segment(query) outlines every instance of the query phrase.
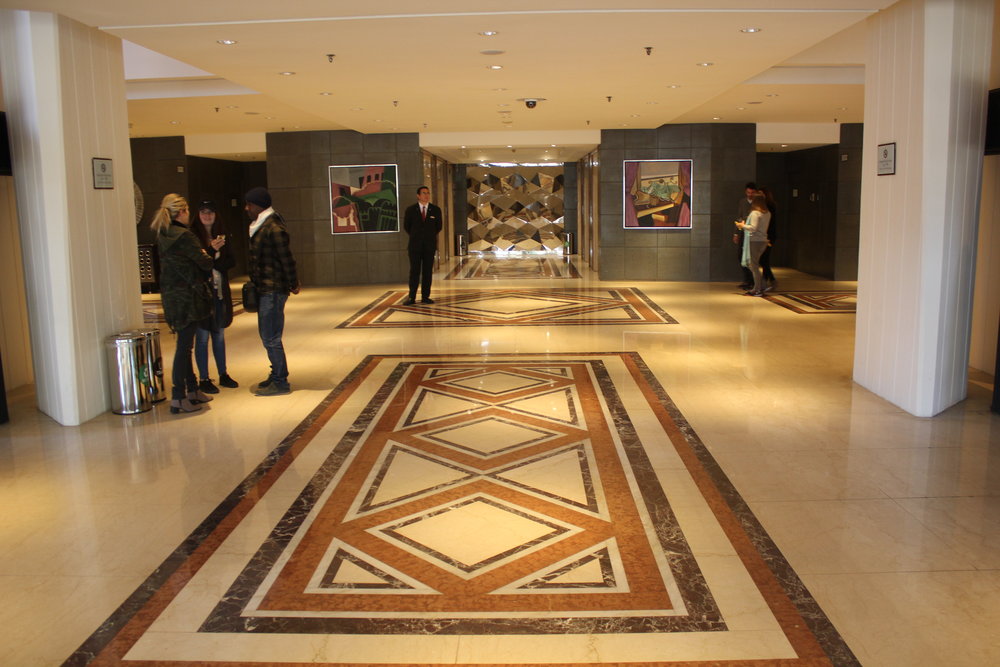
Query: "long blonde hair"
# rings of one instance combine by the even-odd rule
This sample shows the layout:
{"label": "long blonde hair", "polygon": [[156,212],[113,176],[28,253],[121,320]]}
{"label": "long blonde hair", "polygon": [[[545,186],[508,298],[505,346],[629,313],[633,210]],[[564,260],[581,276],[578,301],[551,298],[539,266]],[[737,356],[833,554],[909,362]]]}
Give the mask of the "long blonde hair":
{"label": "long blonde hair", "polygon": [[186,199],[178,194],[172,193],[166,195],[161,202],[160,207],[154,215],[150,227],[159,235],[164,230],[168,228],[172,220],[176,219],[182,209],[188,208],[188,203]]}

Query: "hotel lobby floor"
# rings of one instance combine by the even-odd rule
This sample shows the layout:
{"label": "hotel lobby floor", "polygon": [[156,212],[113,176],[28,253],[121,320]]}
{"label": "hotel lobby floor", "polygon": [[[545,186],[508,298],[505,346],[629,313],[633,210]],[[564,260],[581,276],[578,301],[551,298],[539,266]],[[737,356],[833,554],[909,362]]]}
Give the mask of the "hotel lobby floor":
{"label": "hotel lobby floor", "polygon": [[[174,665],[214,664],[463,665],[788,664],[977,665],[1000,664],[1000,418],[988,411],[991,378],[973,376],[968,399],[932,419],[915,418],[851,382],[854,316],[850,311],[817,315],[742,296],[731,284],[599,282],[585,269],[579,279],[444,281],[444,266],[434,285],[435,312],[400,307],[392,286],[308,288],[288,301],[285,338],[294,393],[260,399],[248,391],[267,371],[253,315],[239,315],[227,332],[230,373],[242,386],[222,392],[199,414],[171,416],[163,404],[137,416],[102,415],[79,427],[60,427],[35,410],[30,389],[11,392],[12,420],[0,432],[0,665],[22,665],[93,664]],[[783,290],[848,293],[856,287],[783,271],[779,276]],[[163,332],[164,359],[172,357],[172,336]]]}

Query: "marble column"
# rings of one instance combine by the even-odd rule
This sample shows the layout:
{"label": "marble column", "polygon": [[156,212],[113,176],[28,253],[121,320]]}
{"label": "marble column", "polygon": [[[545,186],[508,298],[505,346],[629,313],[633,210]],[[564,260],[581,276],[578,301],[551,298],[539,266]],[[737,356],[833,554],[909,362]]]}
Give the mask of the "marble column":
{"label": "marble column", "polygon": [[[25,286],[38,408],[63,425],[77,425],[109,409],[109,381],[104,349],[104,337],[142,324],[128,127],[121,40],[53,13],[0,9],[0,62],[14,169],[14,179],[25,274]],[[96,187],[92,158],[111,160],[113,187],[106,189]]]}
{"label": "marble column", "polygon": [[[866,75],[866,98],[860,235],[858,308],[854,373],[855,381],[916,416],[932,416],[966,397],[972,294],[992,22],[993,0],[904,0],[871,18]],[[879,145],[895,144],[895,175],[878,175]]]}

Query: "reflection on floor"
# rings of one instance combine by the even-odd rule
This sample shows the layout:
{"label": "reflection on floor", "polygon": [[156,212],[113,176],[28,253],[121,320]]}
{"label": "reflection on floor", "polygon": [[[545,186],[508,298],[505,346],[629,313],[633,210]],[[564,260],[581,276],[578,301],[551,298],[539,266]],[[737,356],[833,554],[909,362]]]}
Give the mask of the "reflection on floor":
{"label": "reflection on floor", "polygon": [[492,325],[513,326],[560,326],[606,324],[653,324],[676,323],[674,319],[637,288],[546,288],[457,289],[434,294],[434,303],[405,305],[407,291],[390,291],[340,324],[338,328],[479,327]]}
{"label": "reflection on floor", "polygon": [[551,256],[498,257],[487,254],[474,257],[459,257],[455,267],[445,278],[451,280],[488,280],[511,279],[555,278],[571,279],[580,278],[580,274],[575,267],[570,257]]}
{"label": "reflection on floor", "polygon": [[[252,654],[254,663],[364,661],[373,634],[387,650],[403,652],[414,636],[505,637],[504,659],[515,662],[587,662],[598,647],[605,663],[710,660],[719,665],[778,659],[785,664],[854,664],[854,658],[637,354],[531,355],[409,355],[369,358],[265,461],[196,538],[190,541],[139,590],[135,612],[116,615],[78,655],[99,664],[153,662],[189,665],[208,658],[236,665]],[[311,642],[286,641],[293,634],[360,638],[347,646],[319,648]],[[276,524],[266,503],[270,495],[299,494]],[[549,655],[540,654],[534,635],[558,635]]]}
{"label": "reflection on floor", "polygon": [[857,295],[856,291],[846,292],[777,292],[764,294],[764,298],[771,302],[782,306],[794,312],[803,314],[856,313]]}
{"label": "reflection on floor", "polygon": [[[510,326],[336,328],[398,285],[306,289],[288,301],[285,336],[293,393],[260,399],[248,390],[267,370],[253,316],[239,316],[226,331],[229,373],[240,382],[195,414],[171,416],[163,404],[131,418],[106,413],[79,427],[60,427],[36,410],[30,386],[8,393],[12,421],[0,430],[0,665],[59,665],[89,638],[135,665],[197,664],[474,665],[615,665],[731,662],[764,665],[804,662],[817,646],[847,664],[835,632],[865,666],[975,666],[999,664],[1000,575],[1000,417],[988,412],[992,377],[974,374],[966,400],[932,419],[916,419],[851,382],[855,316],[813,318],[734,292],[734,283],[602,282],[585,269],[580,280],[498,280],[496,289],[639,289],[677,323]],[[778,281],[788,291],[848,293],[856,287],[779,270]],[[611,626],[647,618],[653,631],[616,632]],[[693,629],[678,628],[691,610],[703,613]],[[457,544],[451,534],[470,529],[480,538]],[[160,342],[169,361],[174,339],[165,329]],[[451,283],[436,282],[434,297],[452,294]],[[566,619],[567,631],[545,632],[554,619]],[[669,604],[627,604],[637,594]],[[353,624],[349,633],[318,628]]]}

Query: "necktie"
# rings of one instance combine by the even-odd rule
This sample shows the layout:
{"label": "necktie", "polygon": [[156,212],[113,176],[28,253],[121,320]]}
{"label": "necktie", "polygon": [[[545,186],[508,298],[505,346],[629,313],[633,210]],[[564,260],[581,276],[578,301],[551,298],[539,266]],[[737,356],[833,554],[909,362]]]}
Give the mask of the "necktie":
{"label": "necktie", "polygon": [[427,219],[426,218],[426,207],[422,206],[421,207],[421,215],[423,220]]}

